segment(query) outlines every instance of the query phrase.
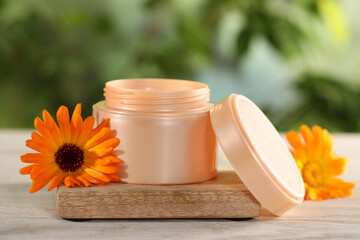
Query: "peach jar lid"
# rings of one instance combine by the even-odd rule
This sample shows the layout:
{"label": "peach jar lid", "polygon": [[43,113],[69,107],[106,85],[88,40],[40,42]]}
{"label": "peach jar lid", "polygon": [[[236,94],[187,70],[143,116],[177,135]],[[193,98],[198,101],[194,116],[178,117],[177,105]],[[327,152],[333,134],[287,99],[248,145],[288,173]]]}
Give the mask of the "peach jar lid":
{"label": "peach jar lid", "polygon": [[258,201],[266,208],[274,214],[279,216],[303,201],[305,191],[303,181],[295,162],[283,140],[275,128],[262,111],[251,101],[247,98],[241,95],[233,94],[213,107],[210,112],[211,122],[216,135],[221,146],[229,161],[239,177]]}

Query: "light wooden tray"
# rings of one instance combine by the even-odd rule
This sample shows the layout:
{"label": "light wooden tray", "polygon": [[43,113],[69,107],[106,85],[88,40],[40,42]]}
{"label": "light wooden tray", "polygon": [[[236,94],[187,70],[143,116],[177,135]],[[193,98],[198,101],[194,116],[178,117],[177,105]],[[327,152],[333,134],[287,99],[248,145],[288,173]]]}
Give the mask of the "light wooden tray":
{"label": "light wooden tray", "polygon": [[145,218],[250,218],[259,216],[260,212],[260,203],[256,200],[234,172],[219,172],[217,178],[209,181],[196,184],[159,186],[149,185],[140,185],[117,183],[112,183],[105,186],[83,187],[68,188],[62,185],[57,188],[55,194],[57,210],[60,217],[68,219],[122,219]]}

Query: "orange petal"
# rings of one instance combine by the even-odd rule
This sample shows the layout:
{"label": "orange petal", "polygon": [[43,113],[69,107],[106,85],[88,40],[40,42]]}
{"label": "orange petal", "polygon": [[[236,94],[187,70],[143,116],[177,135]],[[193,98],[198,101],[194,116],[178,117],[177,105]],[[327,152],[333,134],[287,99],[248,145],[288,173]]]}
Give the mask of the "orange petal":
{"label": "orange petal", "polygon": [[85,171],[87,173],[93,177],[101,180],[105,182],[109,182],[110,181],[110,177],[109,179],[106,175],[94,170],[90,168],[86,168]]}
{"label": "orange petal", "polygon": [[308,126],[306,125],[302,125],[300,128],[300,132],[304,140],[305,144],[306,145],[311,145],[312,141],[312,133]]}
{"label": "orange petal", "polygon": [[336,188],[341,189],[351,189],[355,187],[355,184],[350,182],[345,182],[344,180],[335,178],[331,178],[333,179],[328,179],[326,182],[326,186],[329,187],[336,189]]}
{"label": "orange petal", "polygon": [[102,149],[111,148],[109,147],[114,148],[118,145],[119,145],[120,141],[118,138],[112,138],[108,139],[99,144],[94,147],[90,149],[90,151],[98,149]]}
{"label": "orange petal", "polygon": [[81,176],[77,176],[76,178],[80,181],[81,181],[83,185],[87,187],[92,185],[90,181],[88,181],[85,177]]}
{"label": "orange petal", "polygon": [[50,150],[50,152],[52,152],[56,151],[58,147],[52,140],[53,139],[48,139],[36,132],[33,132],[31,135],[32,140],[39,145]]}
{"label": "orange petal", "polygon": [[83,123],[83,120],[81,116],[81,103],[77,104],[74,110],[71,120],[71,131],[72,133],[70,142],[75,144],[80,134]]}
{"label": "orange petal", "polygon": [[48,182],[51,180],[54,175],[58,170],[58,168],[51,165],[35,165],[31,171],[30,176],[32,180],[36,180],[44,178],[49,178]]}
{"label": "orange petal", "polygon": [[32,164],[30,165],[29,165],[25,167],[24,167],[19,170],[20,174],[25,175],[30,174],[31,171],[35,165],[36,164]]}
{"label": "orange petal", "polygon": [[103,157],[113,152],[113,148],[111,146],[110,148],[100,149],[93,149],[88,151],[93,154],[99,158]]}
{"label": "orange petal", "polygon": [[43,153],[49,154],[53,154],[55,151],[55,149],[53,148],[48,148],[39,143],[34,141],[35,140],[26,140],[26,144],[25,145],[30,148],[36,151]]}
{"label": "orange petal", "polygon": [[97,135],[92,136],[90,140],[88,140],[84,147],[84,148],[89,149],[93,147],[102,142],[111,135],[112,131],[108,128],[106,127],[102,129],[96,134]]}
{"label": "orange petal", "polygon": [[348,167],[348,159],[343,157],[339,157],[341,158],[330,159],[324,164],[323,169],[324,173],[329,176],[335,176],[343,174],[347,169]]}
{"label": "orange petal", "polygon": [[63,143],[61,140],[60,130],[59,129],[54,120],[48,112],[44,109],[43,111],[43,115],[44,123],[46,127],[47,128],[48,128],[55,141],[58,142],[60,141],[61,143],[60,145],[64,144]]}
{"label": "orange petal", "polygon": [[326,186],[329,190],[330,195],[332,198],[336,198],[348,196],[352,195],[352,193],[351,189],[355,187],[355,184],[350,182],[345,182],[344,180],[340,179],[328,179],[326,182]]}
{"label": "orange petal", "polygon": [[110,120],[111,119],[107,118],[94,129],[92,130],[91,135],[92,136],[96,135],[100,130],[106,127],[109,128],[110,123],[109,125]]}
{"label": "orange petal", "polygon": [[306,199],[308,200],[312,200],[316,201],[321,200],[319,197],[319,190],[315,188],[312,188],[312,187],[308,189],[308,194],[307,192]]}
{"label": "orange petal", "polygon": [[80,183],[82,182],[77,179],[75,178],[77,177],[71,176],[70,180],[74,182],[77,186],[81,186],[82,183]]}
{"label": "orange petal", "polygon": [[30,176],[31,179],[33,180],[39,176],[41,174],[46,171],[50,170],[50,168],[49,167],[45,167],[42,165],[40,166],[36,164],[31,171]]}
{"label": "orange petal", "polygon": [[323,134],[324,144],[322,154],[323,157],[328,156],[331,152],[333,144],[333,139],[329,132],[325,129],[323,130]]}
{"label": "orange petal", "polygon": [[55,174],[55,178],[54,176],[51,181],[49,186],[48,191],[51,191],[52,190],[60,184],[64,178],[65,177],[61,174],[57,174],[56,176]]}
{"label": "orange petal", "polygon": [[83,174],[82,176],[92,183],[98,185],[105,185],[107,184],[103,181],[99,179],[95,178],[88,174]]}
{"label": "orange petal", "polygon": [[78,103],[74,109],[74,111],[72,117],[72,118],[77,115],[81,116],[81,103]]}
{"label": "orange petal", "polygon": [[51,157],[50,159],[49,155],[44,154],[40,153],[28,153],[21,156],[21,161],[25,163],[34,163],[43,164],[47,164],[51,162]]}
{"label": "orange petal", "polygon": [[70,176],[66,176],[68,177],[65,177],[64,182],[65,186],[68,187],[73,187],[76,185],[71,181],[71,177]]}
{"label": "orange petal", "polygon": [[41,189],[48,184],[53,177],[57,170],[55,168],[55,171],[52,170],[44,172],[36,179],[33,182],[32,186],[29,191],[31,193],[33,193]]}
{"label": "orange petal", "polygon": [[87,142],[92,129],[95,121],[95,118],[92,116],[88,116],[90,117],[86,118],[83,124],[80,134],[78,138],[77,143],[80,146],[84,146],[86,142]]}
{"label": "orange petal", "polygon": [[304,164],[308,162],[307,160],[306,153],[305,151],[294,151],[290,149],[290,151],[292,155],[295,160],[303,163]]}
{"label": "orange petal", "polygon": [[119,182],[120,180],[120,178],[117,173],[112,173],[114,174],[110,174],[106,175],[111,179],[111,181],[115,182]]}
{"label": "orange petal", "polygon": [[304,166],[304,163],[302,161],[296,160],[295,161],[300,172],[301,174]]}
{"label": "orange petal", "polygon": [[91,164],[96,165],[101,165],[103,166],[108,165],[117,164],[122,162],[123,161],[115,157],[110,155],[111,156],[106,156],[106,157],[94,160]]}
{"label": "orange petal", "polygon": [[91,166],[91,168],[101,173],[109,174],[114,173],[117,171],[117,167],[115,166],[104,166],[94,165],[96,166]]}
{"label": "orange petal", "polygon": [[59,128],[63,142],[69,143],[71,139],[71,130],[69,116],[69,112],[67,107],[63,106],[62,106],[58,109],[57,114],[57,119],[59,126]]}
{"label": "orange petal", "polygon": [[313,141],[311,147],[311,151],[312,155],[315,159],[319,159],[320,157],[321,151],[323,147],[323,132],[321,127],[316,125],[312,127],[313,137]]}
{"label": "orange petal", "polygon": [[49,129],[47,129],[43,121],[38,117],[36,117],[34,121],[34,125],[37,130],[40,134],[54,145],[59,146],[61,145],[61,143],[60,139],[54,139]]}
{"label": "orange petal", "polygon": [[82,119],[80,115],[73,115],[71,125],[71,133],[72,131],[71,138],[71,143],[76,143],[81,131],[82,131],[82,127],[83,123]]}
{"label": "orange petal", "polygon": [[102,159],[113,161],[111,162],[115,163],[121,163],[122,161],[122,160],[114,156],[110,155],[106,156]]}
{"label": "orange petal", "polygon": [[289,131],[288,133],[287,131],[286,137],[288,141],[293,148],[293,149],[297,151],[298,150],[302,149],[303,147],[303,145],[299,136],[297,132],[293,131]]}
{"label": "orange petal", "polygon": [[44,180],[40,180],[42,181],[34,182],[33,183],[33,184],[29,190],[29,191],[31,194],[36,192],[40,190],[49,183]]}
{"label": "orange petal", "polygon": [[92,162],[89,164],[94,165],[104,165],[102,166],[110,164],[113,162],[110,160],[106,160],[108,159],[99,158],[101,159],[96,159]]}

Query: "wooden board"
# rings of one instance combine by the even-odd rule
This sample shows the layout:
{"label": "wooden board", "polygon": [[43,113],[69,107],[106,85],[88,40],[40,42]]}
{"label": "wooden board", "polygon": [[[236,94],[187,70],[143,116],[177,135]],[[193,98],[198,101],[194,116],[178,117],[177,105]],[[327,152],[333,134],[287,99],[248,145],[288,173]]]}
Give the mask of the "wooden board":
{"label": "wooden board", "polygon": [[156,186],[152,185],[139,185],[119,183],[113,183],[103,186],[68,188],[63,185],[59,186],[55,193],[57,210],[60,217],[71,219],[121,219],[144,218],[249,218],[259,216],[260,212],[260,203],[256,200],[234,172],[227,171],[225,172],[219,172],[217,178],[206,182],[196,184]]}

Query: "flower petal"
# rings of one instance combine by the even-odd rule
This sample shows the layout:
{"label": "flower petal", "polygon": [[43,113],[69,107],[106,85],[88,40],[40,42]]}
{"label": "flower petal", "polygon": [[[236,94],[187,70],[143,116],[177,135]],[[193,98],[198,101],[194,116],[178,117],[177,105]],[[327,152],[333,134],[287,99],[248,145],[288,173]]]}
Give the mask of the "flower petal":
{"label": "flower petal", "polygon": [[88,181],[85,177],[81,176],[77,176],[76,178],[80,181],[81,181],[83,185],[87,187],[92,185],[90,181]]}
{"label": "flower petal", "polygon": [[329,132],[325,129],[323,131],[323,139],[324,139],[322,155],[324,157],[328,156],[331,152],[333,144],[333,139]]}
{"label": "flower petal", "polygon": [[75,185],[80,186],[81,186],[81,182],[77,179],[75,178],[77,177],[71,176],[70,177],[70,181],[72,181]]}
{"label": "flower petal", "polygon": [[312,127],[313,137],[313,141],[311,145],[311,153],[314,159],[321,159],[321,154],[323,146],[323,133],[322,128],[316,125]]}
{"label": "flower petal", "polygon": [[76,185],[71,181],[71,177],[70,176],[66,176],[64,180],[64,183],[66,187],[73,187]]}
{"label": "flower petal", "polygon": [[96,165],[100,165],[104,166],[110,164],[117,164],[122,162],[123,161],[115,157],[110,155],[111,156],[106,156],[102,158],[94,160],[91,164]]}
{"label": "flower petal", "polygon": [[310,129],[307,125],[302,125],[300,128],[300,132],[304,140],[306,146],[310,146],[312,143],[312,139],[313,139],[311,130]]}
{"label": "flower petal", "polygon": [[310,187],[308,190],[308,192],[306,196],[307,201],[308,200],[312,200],[316,201],[321,200],[319,196],[319,190],[315,188]]}
{"label": "flower petal", "polygon": [[92,130],[91,135],[92,136],[96,135],[101,129],[106,127],[109,128],[110,124],[109,125],[110,120],[111,119],[107,118],[103,121],[101,121],[103,122],[99,124],[96,128]]}
{"label": "flower petal", "polygon": [[110,155],[103,157],[103,159],[112,161],[114,163],[121,163],[122,161],[122,160],[114,156]]}
{"label": "flower petal", "polygon": [[49,129],[50,132],[53,137],[53,139],[57,142],[59,142],[60,140],[61,144],[60,145],[64,144],[63,143],[61,140],[60,130],[59,129],[54,120],[48,112],[44,109],[43,111],[43,115],[44,123],[47,129]]}
{"label": "flower petal", "polygon": [[62,174],[56,174],[55,177],[54,176],[50,182],[50,184],[48,190],[49,191],[50,191],[54,189],[56,187],[63,181],[64,177]]}
{"label": "flower petal", "polygon": [[[58,169],[53,168],[43,172],[35,179],[34,178],[33,184],[29,191],[31,192],[29,193],[33,193],[41,189],[49,183],[50,181],[54,176],[57,170]],[[34,168],[33,170],[30,172],[33,172]],[[35,165],[34,169],[36,167]]]}
{"label": "flower petal", "polygon": [[347,170],[348,166],[348,159],[343,157],[342,157],[339,158],[331,159],[326,162],[324,166],[324,173],[328,175],[330,177],[340,175],[344,173]]}
{"label": "flower petal", "polygon": [[43,164],[47,164],[51,162],[51,158],[47,155],[42,153],[28,153],[21,156],[21,161],[25,163],[34,163]]}
{"label": "flower petal", "polygon": [[[31,169],[30,178],[33,180],[35,180],[50,176],[48,175],[52,176],[57,172],[58,168],[53,166],[52,164],[48,165],[38,165],[34,166],[32,170]],[[48,180],[50,181],[52,177]]]}
{"label": "flower petal", "polygon": [[76,143],[82,129],[83,122],[81,116],[79,115],[73,115],[71,125],[71,138],[70,142],[72,143]]}
{"label": "flower petal", "polygon": [[101,158],[113,152],[113,148],[111,146],[110,148],[100,149],[96,148],[96,149],[89,150],[90,153],[94,155],[98,158]]}
{"label": "flower petal", "polygon": [[54,149],[50,149],[38,143],[33,140],[26,140],[26,144],[25,145],[30,148],[36,151],[47,154],[53,154],[55,152]]}
{"label": "flower petal", "polygon": [[117,173],[112,173],[114,174],[110,174],[106,175],[112,180],[110,181],[116,182],[120,182],[120,178]]}
{"label": "flower petal", "polygon": [[90,117],[86,118],[84,122],[79,136],[77,140],[78,147],[79,146],[84,146],[87,141],[93,127],[95,120],[96,119],[92,116],[88,116]]}
{"label": "flower petal", "polygon": [[63,106],[62,106],[58,109],[57,114],[57,119],[59,126],[60,133],[62,138],[62,141],[65,143],[69,143],[71,139],[71,129],[69,117],[69,112],[67,107]]}
{"label": "flower petal", "polygon": [[352,193],[351,189],[355,187],[355,185],[354,183],[346,182],[345,181],[341,179],[331,178],[326,181],[325,185],[327,188],[332,198],[337,198],[341,197],[350,196]]}
{"label": "flower petal", "polygon": [[95,146],[103,141],[107,138],[112,134],[112,132],[109,128],[105,127],[98,132],[98,133],[91,137],[91,139],[87,141],[84,147],[85,149],[89,149]]}
{"label": "flower petal", "polygon": [[92,148],[89,150],[92,151],[98,149],[115,148],[118,144],[119,146],[120,140],[117,138],[112,138],[108,139],[104,141]]}
{"label": "flower petal", "polygon": [[85,171],[87,173],[93,177],[99,179],[104,182],[108,182],[110,181],[110,177],[109,179],[106,175],[94,170],[90,168],[86,168]]}
{"label": "flower petal", "polygon": [[54,145],[59,146],[61,145],[61,139],[54,139],[49,129],[47,129],[43,121],[38,117],[36,117],[34,121],[34,125],[37,131],[45,138],[49,141],[51,141]]}
{"label": "flower petal", "polygon": [[49,152],[55,152],[58,148],[58,146],[52,141],[50,141],[38,133],[37,132],[33,132],[31,135],[32,141],[38,145],[49,150]]}
{"label": "flower petal", "polygon": [[29,165],[25,167],[24,167],[19,170],[20,174],[25,175],[26,175],[31,173],[31,171],[35,165],[36,164],[33,164]]}
{"label": "flower petal", "polygon": [[101,173],[110,174],[114,173],[116,172],[118,168],[116,166],[112,166],[106,165],[108,166],[104,166],[94,165],[96,166],[91,166],[91,169],[93,169]]}
{"label": "flower petal", "polygon": [[29,190],[29,191],[31,194],[36,192],[40,190],[50,182],[45,180],[40,180],[38,181],[34,181],[33,184]]}
{"label": "flower petal", "polygon": [[74,109],[71,121],[73,122],[73,117],[77,115],[80,116],[81,116],[81,103],[78,103]]}
{"label": "flower petal", "polygon": [[92,175],[87,174],[83,174],[84,179],[85,178],[92,183],[98,185],[106,185],[106,183],[105,182],[101,180],[91,176]]}
{"label": "flower petal", "polygon": [[299,136],[297,132],[293,131],[289,131],[286,135],[286,137],[288,141],[293,148],[294,150],[298,151],[302,149],[303,147],[303,145]]}

